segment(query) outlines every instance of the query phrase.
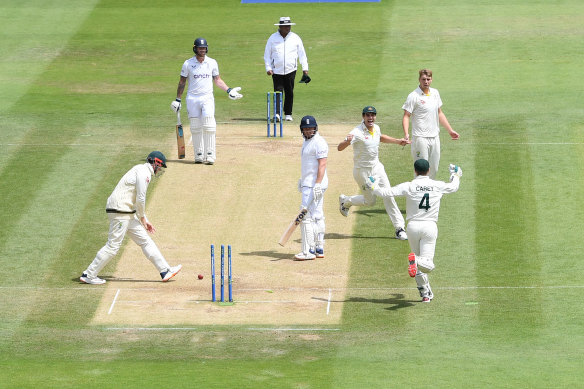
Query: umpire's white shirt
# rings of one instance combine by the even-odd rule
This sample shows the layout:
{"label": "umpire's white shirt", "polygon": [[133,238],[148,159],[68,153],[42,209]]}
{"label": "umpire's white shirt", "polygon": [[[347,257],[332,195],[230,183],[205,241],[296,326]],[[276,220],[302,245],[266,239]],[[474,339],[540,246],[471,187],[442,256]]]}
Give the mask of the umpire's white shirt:
{"label": "umpire's white shirt", "polygon": [[[323,137],[318,134],[318,131],[312,138],[304,141],[301,152],[301,186],[308,187],[314,187],[318,172],[318,160],[324,158],[328,158],[328,145]],[[323,189],[328,188],[328,177],[326,171],[325,172],[321,185]]]}
{"label": "umpire's white shirt", "polygon": [[359,126],[355,127],[350,133],[354,136],[350,143],[353,147],[353,151],[354,167],[359,168],[370,168],[377,165],[379,163],[378,154],[381,132],[379,127],[376,123],[371,134],[363,122]]}
{"label": "umpire's white shirt", "polygon": [[133,167],[121,178],[114,190],[108,199],[106,204],[106,208],[116,210],[122,212],[131,212],[135,210],[138,218],[145,216],[146,192],[152,176],[154,172],[150,163],[144,163]]}
{"label": "umpire's white shirt", "polygon": [[296,34],[290,31],[284,39],[278,31],[269,37],[265,48],[264,59],[266,71],[272,70],[275,74],[284,75],[297,70],[297,62],[299,59],[303,71],[308,71],[308,63],[306,53],[301,38]]}
{"label": "umpire's white shirt", "polygon": [[443,105],[438,90],[430,88],[427,96],[419,86],[416,90],[409,94],[402,108],[411,114],[411,120],[412,136],[417,137],[434,137],[439,135],[439,124],[438,109]]}
{"label": "umpire's white shirt", "polygon": [[219,75],[218,63],[213,59],[206,56],[203,62],[201,63],[193,56],[184,62],[181,71],[180,75],[187,78],[188,82],[188,95],[199,96],[213,93],[213,78]]}

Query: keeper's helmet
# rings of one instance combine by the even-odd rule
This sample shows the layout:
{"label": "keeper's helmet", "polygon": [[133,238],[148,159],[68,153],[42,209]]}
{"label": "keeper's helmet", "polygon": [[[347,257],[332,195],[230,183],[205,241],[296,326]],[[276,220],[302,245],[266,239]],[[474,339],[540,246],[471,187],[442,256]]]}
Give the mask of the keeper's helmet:
{"label": "keeper's helmet", "polygon": [[[309,139],[311,138],[316,134],[318,130],[318,126],[316,120],[313,116],[307,115],[302,118],[300,124],[300,130],[302,135],[305,139]],[[309,136],[306,136],[303,131],[304,128],[315,128],[314,132]]]}
{"label": "keeper's helmet", "polygon": [[167,167],[166,162],[166,158],[162,152],[158,151],[153,151],[148,155],[147,160],[147,162],[151,164],[154,170],[155,175],[158,171],[159,171],[161,167],[166,168]]}
{"label": "keeper's helmet", "polygon": [[200,38],[196,38],[193,45],[193,51],[196,55],[197,53],[197,48],[201,47],[206,48],[206,54],[208,51],[208,45],[206,39],[199,37]]}

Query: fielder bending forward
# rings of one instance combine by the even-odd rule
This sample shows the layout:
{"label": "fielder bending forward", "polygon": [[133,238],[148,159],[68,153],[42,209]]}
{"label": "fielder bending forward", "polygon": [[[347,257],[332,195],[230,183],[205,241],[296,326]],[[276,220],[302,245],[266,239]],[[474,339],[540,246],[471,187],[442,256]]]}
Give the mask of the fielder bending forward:
{"label": "fielder bending forward", "polygon": [[[353,144],[354,162],[353,176],[356,182],[363,190],[362,194],[350,196],[339,195],[339,210],[343,216],[347,217],[351,206],[374,206],[377,197],[369,191],[365,191],[368,177],[376,175],[379,179],[379,186],[390,188],[390,182],[384,168],[378,157],[380,143],[392,143],[404,146],[410,142],[406,139],[398,139],[382,134],[379,126],[375,124],[376,116],[376,109],[372,106],[366,106],[362,111],[362,123],[354,128],[338,146],[337,150],[342,151]],[[407,235],[404,229],[405,221],[398,206],[393,197],[388,197],[383,199],[386,212],[395,229],[395,237],[400,240],[407,240]]]}
{"label": "fielder bending forward", "polygon": [[219,88],[227,92],[230,99],[235,100],[243,97],[239,92],[242,87],[230,88],[220,77],[217,61],[207,56],[208,48],[207,41],[203,38],[195,38],[193,49],[195,56],[187,60],[183,64],[177,89],[177,99],[171,103],[171,109],[177,113],[181,107],[181,98],[188,78],[187,108],[190,124],[190,129],[192,136],[195,163],[204,163],[208,165],[214,164],[216,157],[216,131],[215,106],[213,92],[213,82]]}
{"label": "fielder bending forward", "polygon": [[318,127],[315,118],[311,116],[305,116],[301,119],[300,130],[304,140],[301,152],[301,177],[298,183],[298,188],[302,195],[301,209],[307,209],[308,213],[300,224],[302,244],[302,251],[295,255],[295,259],[300,261],[318,258],[324,258],[324,248],[325,220],[323,210],[323,196],[328,186],[328,179],[326,171],[328,152],[328,146],[324,138],[317,133]]}
{"label": "fielder bending forward", "polygon": [[441,198],[443,194],[453,193],[458,190],[463,169],[454,165],[449,165],[450,175],[450,182],[435,181],[429,177],[430,165],[426,159],[419,159],[414,162],[415,177],[413,181],[400,184],[391,188],[375,187],[375,177],[372,177],[373,193],[383,197],[406,196],[407,220],[407,231],[412,252],[408,257],[409,264],[408,269],[409,275],[415,278],[418,289],[423,302],[430,302],[434,296],[430,286],[428,275],[434,268],[434,258],[436,242],[438,234],[437,223]]}
{"label": "fielder bending forward", "polygon": [[166,158],[160,151],[152,151],[147,158],[147,163],[136,165],[123,176],[108,199],[106,205],[106,210],[109,220],[109,228],[108,241],[97,253],[95,258],[80,277],[80,281],[89,284],[105,284],[105,280],[98,277],[99,273],[116,254],[120,248],[126,233],[128,233],[134,242],[140,246],[144,254],[153,264],[159,272],[163,282],[170,280],[182,269],[181,265],[171,267],[161,253],[157,246],[148,234],[157,231],[148,220],[145,213],[146,194],[152,175],[161,176],[166,166]]}

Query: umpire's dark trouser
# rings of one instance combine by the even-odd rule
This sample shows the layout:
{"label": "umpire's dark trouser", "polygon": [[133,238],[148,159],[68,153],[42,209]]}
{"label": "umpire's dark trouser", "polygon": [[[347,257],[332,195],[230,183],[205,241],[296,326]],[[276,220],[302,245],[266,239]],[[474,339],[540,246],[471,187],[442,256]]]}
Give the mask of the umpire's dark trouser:
{"label": "umpire's dark trouser", "polygon": [[[294,91],[293,93],[296,71],[283,75],[273,74],[272,76],[274,91],[279,91],[284,92],[284,115],[292,115],[294,95]],[[278,109],[277,107],[277,111],[280,115],[279,109],[280,103],[278,98],[276,102]]]}

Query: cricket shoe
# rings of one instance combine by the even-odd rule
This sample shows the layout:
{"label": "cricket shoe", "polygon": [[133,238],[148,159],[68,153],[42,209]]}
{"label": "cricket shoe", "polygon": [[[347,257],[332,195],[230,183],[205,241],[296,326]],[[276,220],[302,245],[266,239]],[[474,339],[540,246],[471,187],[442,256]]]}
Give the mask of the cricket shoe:
{"label": "cricket shoe", "polygon": [[276,122],[280,122],[281,120],[280,116],[279,114],[275,114],[274,117],[273,121],[274,123]]}
{"label": "cricket shoe", "polygon": [[341,214],[345,217],[347,217],[349,213],[349,210],[350,206],[348,207],[345,206],[344,203],[348,197],[342,194],[339,197],[339,210]]}
{"label": "cricket shoe", "polygon": [[178,266],[171,267],[167,270],[163,272],[160,273],[162,280],[162,282],[167,282],[177,274],[179,273],[182,268],[182,265],[176,265]]}
{"label": "cricket shoe", "polygon": [[410,253],[408,256],[409,265],[408,266],[408,273],[410,277],[415,277],[417,273],[417,267],[414,253]]}
{"label": "cricket shoe", "polygon": [[430,303],[432,300],[429,296],[425,296],[423,297],[422,298],[422,302],[426,303]]}
{"label": "cricket shoe", "polygon": [[88,277],[86,273],[83,273],[81,277],[80,276],[80,281],[87,284],[98,285],[105,284],[106,282],[107,281],[98,277]]}
{"label": "cricket shoe", "polygon": [[293,117],[290,115],[285,115],[285,120],[288,121],[293,121]]}
{"label": "cricket shoe", "polygon": [[298,261],[313,260],[317,257],[316,256],[312,251],[307,252],[309,253],[301,252],[295,255],[295,260]]}
{"label": "cricket shoe", "polygon": [[324,253],[324,249],[321,247],[316,247],[315,254],[317,259],[318,258],[323,258],[325,257]]}
{"label": "cricket shoe", "polygon": [[397,228],[395,232],[396,239],[401,240],[403,241],[408,239],[407,235],[404,229],[402,228]]}

